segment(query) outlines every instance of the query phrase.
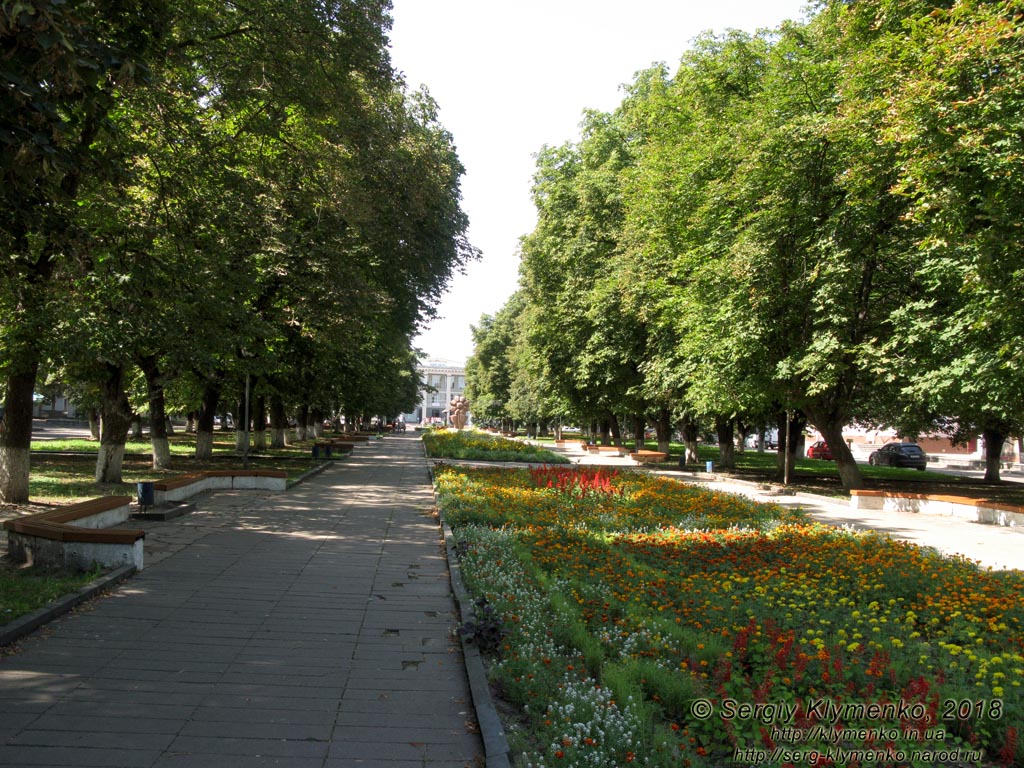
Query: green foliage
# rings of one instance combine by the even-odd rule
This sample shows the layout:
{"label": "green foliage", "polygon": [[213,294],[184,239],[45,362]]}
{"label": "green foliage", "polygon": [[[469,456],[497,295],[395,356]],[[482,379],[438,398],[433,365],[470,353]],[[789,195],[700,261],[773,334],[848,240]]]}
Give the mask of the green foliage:
{"label": "green foliage", "polygon": [[908,433],[942,429],[961,437],[983,431],[995,446],[1024,423],[1020,298],[1024,291],[1020,231],[1024,111],[1021,9],[1014,2],[899,3],[882,0],[850,2],[819,2],[809,20],[752,35],[735,31],[700,36],[672,75],[662,66],[638,74],[614,114],[586,114],[581,141],[539,151],[534,186],[538,224],[522,241],[523,270],[515,305],[526,355],[502,357],[503,375],[521,392],[553,390],[586,420],[624,413],[668,413],[675,419],[775,421],[782,411],[799,412],[835,446],[837,467],[847,488],[861,484],[860,471],[840,437],[850,423],[897,425]]}
{"label": "green foliage", "polygon": [[[411,340],[434,312],[437,298],[456,271],[478,254],[465,238],[468,221],[459,204],[462,166],[428,92],[409,92],[387,57],[390,2],[373,0],[328,4],[299,0],[232,6],[203,2],[93,3],[41,1],[0,6],[0,36],[16,57],[3,74],[12,86],[0,90],[3,145],[0,192],[7,215],[0,224],[4,269],[0,271],[0,374],[30,377],[49,353],[48,370],[113,414],[128,416],[126,403],[143,410],[156,395],[184,411],[213,406],[213,397],[239,402],[249,380],[252,394],[304,412],[394,415],[412,407],[418,386]],[[29,419],[7,432],[0,443],[28,445]],[[134,382],[137,365],[148,370],[146,383]],[[31,381],[18,390],[22,401],[31,394]]]}

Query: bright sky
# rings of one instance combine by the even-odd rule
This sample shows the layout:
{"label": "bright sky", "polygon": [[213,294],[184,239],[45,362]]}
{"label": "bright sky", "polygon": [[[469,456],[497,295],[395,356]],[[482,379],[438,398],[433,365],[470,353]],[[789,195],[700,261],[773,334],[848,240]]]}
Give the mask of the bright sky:
{"label": "bright sky", "polygon": [[579,125],[584,109],[613,110],[622,101],[621,85],[632,81],[634,73],[662,61],[674,72],[682,54],[701,31],[710,30],[773,28],[786,19],[803,19],[806,0],[518,0],[498,3],[487,0],[393,0],[392,60],[412,89],[425,84],[440,107],[440,121],[451,134],[466,172],[462,184],[462,205],[470,220],[469,239],[484,255],[454,279],[439,308],[440,316],[414,343],[430,357],[463,362],[472,352],[471,325],[478,325],[481,315],[496,313],[515,289],[518,278],[518,239],[532,230],[537,219],[529,196],[536,152],[543,146],[579,140]]}

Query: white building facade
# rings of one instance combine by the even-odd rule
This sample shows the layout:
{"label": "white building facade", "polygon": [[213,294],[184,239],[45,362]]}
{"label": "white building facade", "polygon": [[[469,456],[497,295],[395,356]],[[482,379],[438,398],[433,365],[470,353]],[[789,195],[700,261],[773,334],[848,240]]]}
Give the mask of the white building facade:
{"label": "white building facade", "polygon": [[465,388],[465,365],[447,360],[425,360],[417,367],[420,379],[420,392],[419,403],[415,411],[404,416],[406,423],[431,424],[449,424],[449,405],[453,397],[464,395]]}

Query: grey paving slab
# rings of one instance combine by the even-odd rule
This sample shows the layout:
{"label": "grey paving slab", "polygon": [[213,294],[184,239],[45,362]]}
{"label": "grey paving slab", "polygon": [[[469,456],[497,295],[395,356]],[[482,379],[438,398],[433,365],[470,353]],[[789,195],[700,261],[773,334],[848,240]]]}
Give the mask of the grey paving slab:
{"label": "grey paving slab", "polygon": [[194,513],[168,521],[145,521],[147,568],[106,597],[21,641],[16,652],[0,660],[0,766],[140,766],[162,768],[379,765],[462,766],[479,764],[484,748],[472,725],[474,718],[463,661],[454,628],[456,617],[439,529],[424,513],[433,503],[421,445],[411,436],[383,440],[284,493],[218,491],[199,496]]}

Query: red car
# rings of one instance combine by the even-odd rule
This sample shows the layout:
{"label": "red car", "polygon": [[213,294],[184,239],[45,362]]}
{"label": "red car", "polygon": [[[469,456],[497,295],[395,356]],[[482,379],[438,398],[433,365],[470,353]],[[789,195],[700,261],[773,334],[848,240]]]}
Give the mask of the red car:
{"label": "red car", "polygon": [[806,454],[809,459],[834,460],[830,449],[828,445],[825,441],[818,441],[809,447]]}

